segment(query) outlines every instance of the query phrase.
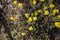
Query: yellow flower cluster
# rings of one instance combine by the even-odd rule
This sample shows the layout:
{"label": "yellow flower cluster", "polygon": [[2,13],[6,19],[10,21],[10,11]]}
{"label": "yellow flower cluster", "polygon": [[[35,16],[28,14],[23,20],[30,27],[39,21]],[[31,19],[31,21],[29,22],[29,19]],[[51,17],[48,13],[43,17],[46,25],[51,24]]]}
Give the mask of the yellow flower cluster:
{"label": "yellow flower cluster", "polygon": [[27,22],[29,23],[33,21],[36,21],[37,19],[37,17],[32,17],[34,18],[30,17],[29,17]]}
{"label": "yellow flower cluster", "polygon": [[22,3],[18,3],[18,1],[16,0],[12,2],[14,3],[13,4],[18,6],[19,8],[23,8],[23,4]]}
{"label": "yellow flower cluster", "polygon": [[54,25],[58,28],[60,28],[60,22],[55,22]]}

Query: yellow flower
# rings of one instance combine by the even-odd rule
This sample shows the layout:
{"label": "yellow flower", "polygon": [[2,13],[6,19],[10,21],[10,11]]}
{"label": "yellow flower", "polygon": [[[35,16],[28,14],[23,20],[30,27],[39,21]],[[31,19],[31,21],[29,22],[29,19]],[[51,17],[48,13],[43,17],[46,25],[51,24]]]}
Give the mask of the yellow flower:
{"label": "yellow flower", "polygon": [[57,9],[57,12],[59,12],[59,9]]}
{"label": "yellow flower", "polygon": [[34,12],[35,16],[37,16],[39,14],[36,12]]}
{"label": "yellow flower", "polygon": [[14,21],[15,19],[12,15],[10,18],[11,21]]}
{"label": "yellow flower", "polygon": [[27,12],[25,15],[26,18],[29,18],[29,14]]}
{"label": "yellow flower", "polygon": [[13,1],[13,4],[16,5],[17,5],[18,2],[17,1]]}
{"label": "yellow flower", "polygon": [[55,22],[54,25],[58,28],[60,28],[60,22]]}
{"label": "yellow flower", "polygon": [[57,9],[55,9],[52,11],[52,15],[54,15],[60,11]]}
{"label": "yellow flower", "polygon": [[59,20],[60,19],[60,15],[58,15]]}
{"label": "yellow flower", "polygon": [[50,8],[54,8],[55,5],[54,4],[50,4],[49,6]]}
{"label": "yellow flower", "polygon": [[57,13],[57,10],[55,9],[54,8],[53,13]]}
{"label": "yellow flower", "polygon": [[44,2],[46,0],[41,0],[39,1]]}
{"label": "yellow flower", "polygon": [[24,32],[22,32],[21,35],[24,36],[27,34]]}
{"label": "yellow flower", "polygon": [[33,17],[33,21],[36,21],[37,19],[37,17]]}
{"label": "yellow flower", "polygon": [[49,7],[45,6],[44,5],[44,9],[47,9]]}
{"label": "yellow flower", "polygon": [[29,30],[32,31],[33,29],[32,25],[31,27],[30,25]]}
{"label": "yellow flower", "polygon": [[44,13],[44,15],[48,15],[49,13],[49,11],[47,9]]}
{"label": "yellow flower", "polygon": [[33,0],[32,4],[35,5],[36,5],[37,1],[36,3],[36,0]]}
{"label": "yellow flower", "polygon": [[30,22],[28,23],[32,22],[32,18],[30,17],[29,17],[27,22]]}
{"label": "yellow flower", "polygon": [[21,8],[23,8],[23,4],[22,3],[18,3],[18,7]]}
{"label": "yellow flower", "polygon": [[39,13],[42,13],[42,10],[40,9],[36,11]]}

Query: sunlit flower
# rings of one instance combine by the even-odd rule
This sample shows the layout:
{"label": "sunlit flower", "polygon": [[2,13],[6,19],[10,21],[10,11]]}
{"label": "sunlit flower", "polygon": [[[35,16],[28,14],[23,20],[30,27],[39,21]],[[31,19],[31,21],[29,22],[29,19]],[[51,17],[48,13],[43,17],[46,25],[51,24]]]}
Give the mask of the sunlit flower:
{"label": "sunlit flower", "polygon": [[39,1],[44,2],[46,0],[41,0]]}
{"label": "sunlit flower", "polygon": [[22,3],[18,3],[18,7],[21,8],[23,8],[23,4]]}
{"label": "sunlit flower", "polygon": [[22,32],[21,35],[24,36],[27,34],[24,32]]}
{"label": "sunlit flower", "polygon": [[39,13],[42,13],[42,10],[40,9],[36,11]]}
{"label": "sunlit flower", "polygon": [[60,28],[60,22],[55,22],[54,25],[58,28]]}
{"label": "sunlit flower", "polygon": [[54,8],[55,5],[54,4],[50,4],[49,6],[50,8]]}
{"label": "sunlit flower", "polygon": [[14,21],[15,19],[12,15],[10,18],[11,21]]}
{"label": "sunlit flower", "polygon": [[27,22],[30,22],[28,23],[32,22],[32,17],[29,17]]}
{"label": "sunlit flower", "polygon": [[25,15],[26,18],[29,18],[29,14],[27,12]]}
{"label": "sunlit flower", "polygon": [[44,15],[48,15],[49,13],[49,11],[47,9],[44,13]]}
{"label": "sunlit flower", "polygon": [[33,21],[36,21],[37,19],[37,17],[33,17]]}
{"label": "sunlit flower", "polygon": [[18,2],[17,1],[13,1],[13,4],[16,5],[17,5]]}
{"label": "sunlit flower", "polygon": [[33,0],[32,4],[35,5],[36,5],[37,1],[35,0]]}
{"label": "sunlit flower", "polygon": [[29,30],[32,31],[33,29],[32,25],[31,27],[30,25]]}

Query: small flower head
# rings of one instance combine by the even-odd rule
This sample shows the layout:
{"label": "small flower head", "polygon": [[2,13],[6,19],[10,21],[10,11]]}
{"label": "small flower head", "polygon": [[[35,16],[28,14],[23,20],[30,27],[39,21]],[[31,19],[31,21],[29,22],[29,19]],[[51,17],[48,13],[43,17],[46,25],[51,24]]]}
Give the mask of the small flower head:
{"label": "small flower head", "polygon": [[35,5],[36,5],[37,1],[35,0],[33,0],[32,4]]}
{"label": "small flower head", "polygon": [[29,18],[29,14],[27,12],[25,15],[26,18]]}
{"label": "small flower head", "polygon": [[53,16],[56,15],[57,12],[58,14],[59,10],[55,9],[53,9],[52,14]]}
{"label": "small flower head", "polygon": [[58,28],[60,28],[60,22],[55,22],[54,25]]}
{"label": "small flower head", "polygon": [[15,19],[12,15],[10,18],[11,21],[14,21]]}
{"label": "small flower head", "polygon": [[32,17],[29,17],[28,19],[28,23],[32,22]]}
{"label": "small flower head", "polygon": [[47,9],[49,7],[45,6],[44,5],[44,9]]}
{"label": "small flower head", "polygon": [[57,14],[59,11],[59,9],[57,9]]}
{"label": "small flower head", "polygon": [[23,8],[23,4],[22,3],[18,3],[18,7],[21,8]]}
{"label": "small flower head", "polygon": [[39,14],[36,12],[34,12],[34,15],[37,16]]}
{"label": "small flower head", "polygon": [[57,13],[57,10],[55,9],[54,8],[53,13]]}
{"label": "small flower head", "polygon": [[27,34],[24,32],[22,32],[21,35],[24,36]]}
{"label": "small flower head", "polygon": [[47,9],[44,13],[44,15],[48,15],[49,13],[49,11]]}
{"label": "small flower head", "polygon": [[37,19],[37,17],[33,17],[33,21],[36,21]]}
{"label": "small flower head", "polygon": [[29,31],[32,31],[33,29],[33,27],[31,25],[29,28]]}
{"label": "small flower head", "polygon": [[12,4],[17,5],[18,2],[16,0],[12,2],[14,3]]}
{"label": "small flower head", "polygon": [[55,5],[54,4],[50,4],[49,6],[50,8],[54,8]]}
{"label": "small flower head", "polygon": [[40,9],[36,11],[39,13],[42,13],[42,10]]}

